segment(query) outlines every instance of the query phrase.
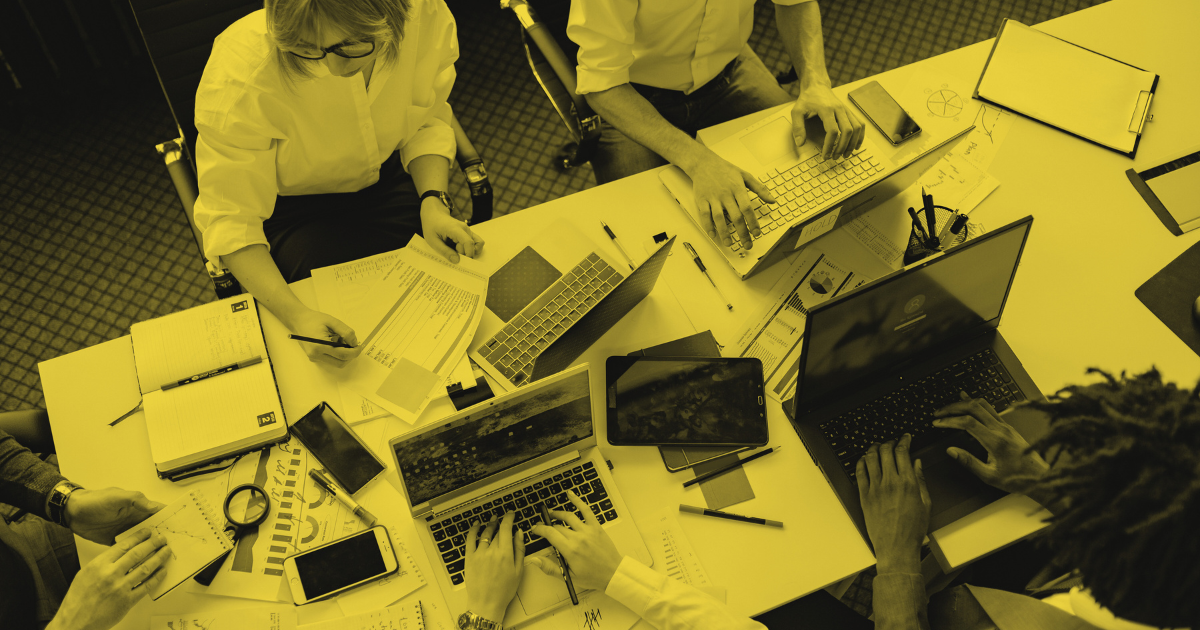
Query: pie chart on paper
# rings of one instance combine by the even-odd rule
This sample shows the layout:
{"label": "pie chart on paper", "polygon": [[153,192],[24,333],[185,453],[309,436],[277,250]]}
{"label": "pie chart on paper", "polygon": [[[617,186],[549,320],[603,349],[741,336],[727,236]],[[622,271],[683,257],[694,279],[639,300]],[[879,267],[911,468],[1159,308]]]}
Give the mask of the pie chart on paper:
{"label": "pie chart on paper", "polygon": [[931,114],[938,117],[947,118],[953,118],[960,114],[964,108],[964,104],[962,99],[955,91],[942,89],[932,93],[927,100],[927,106]]}

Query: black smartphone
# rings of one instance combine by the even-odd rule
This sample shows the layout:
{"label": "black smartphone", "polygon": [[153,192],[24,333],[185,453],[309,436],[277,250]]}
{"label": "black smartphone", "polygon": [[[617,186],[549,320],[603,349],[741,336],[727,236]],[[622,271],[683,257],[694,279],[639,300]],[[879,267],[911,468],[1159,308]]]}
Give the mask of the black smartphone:
{"label": "black smartphone", "polygon": [[865,85],[848,93],[849,98],[866,116],[869,120],[894,147],[921,133],[921,129],[917,123],[892,97],[877,81],[871,81]]}
{"label": "black smartphone", "polygon": [[384,464],[376,457],[351,428],[327,403],[323,402],[290,426],[290,431],[310,450],[325,469],[346,492],[352,495],[385,470]]}

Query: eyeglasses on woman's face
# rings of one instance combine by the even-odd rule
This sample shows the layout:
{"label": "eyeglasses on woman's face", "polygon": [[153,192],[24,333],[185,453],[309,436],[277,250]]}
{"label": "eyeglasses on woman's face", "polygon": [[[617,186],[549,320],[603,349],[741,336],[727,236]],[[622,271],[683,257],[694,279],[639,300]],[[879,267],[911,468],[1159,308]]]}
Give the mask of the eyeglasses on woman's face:
{"label": "eyeglasses on woman's face", "polygon": [[374,52],[375,48],[374,40],[368,41],[353,41],[343,42],[329,47],[303,46],[292,48],[287,51],[291,54],[304,59],[313,60],[324,59],[328,52],[347,59],[355,59],[365,57]]}

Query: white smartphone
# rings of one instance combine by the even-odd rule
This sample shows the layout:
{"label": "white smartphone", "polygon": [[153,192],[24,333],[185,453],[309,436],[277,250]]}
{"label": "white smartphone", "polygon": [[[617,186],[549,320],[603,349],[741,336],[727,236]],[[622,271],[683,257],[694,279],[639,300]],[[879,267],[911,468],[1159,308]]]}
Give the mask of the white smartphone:
{"label": "white smartphone", "polygon": [[285,558],[283,568],[295,605],[301,605],[337,594],[361,584],[389,574],[397,570],[398,564],[387,530],[380,525],[367,530]]}

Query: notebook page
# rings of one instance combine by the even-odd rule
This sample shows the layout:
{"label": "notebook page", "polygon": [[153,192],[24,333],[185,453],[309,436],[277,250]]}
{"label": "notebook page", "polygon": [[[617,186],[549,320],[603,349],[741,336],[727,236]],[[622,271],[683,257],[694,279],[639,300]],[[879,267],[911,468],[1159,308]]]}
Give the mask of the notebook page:
{"label": "notebook page", "polygon": [[257,356],[268,359],[267,351],[261,329],[256,302],[251,296],[243,295],[206,304],[166,316],[135,324],[131,327],[136,365],[141,391],[145,393],[160,388],[162,385]]}
{"label": "notebook page", "polygon": [[171,555],[161,570],[166,572],[163,581],[151,592],[152,598],[156,600],[194,575],[223,553],[234,547],[223,530],[225,523],[223,516],[208,503],[203,493],[193,490],[144,521],[115,537],[118,543],[139,531],[149,528],[166,538]]}
{"label": "notebook page", "polygon": [[181,459],[204,459],[220,453],[214,452],[235,450],[232,445],[257,443],[263,435],[286,429],[282,410],[270,365],[264,362],[166,391],[153,392],[145,396],[144,407],[153,461],[162,469],[174,468],[179,464],[170,464]]}
{"label": "notebook page", "polygon": [[1063,41],[1017,22],[1008,20],[978,87],[979,96],[1026,115],[1104,145],[1126,152],[1133,150],[1138,135],[1128,130],[1141,91],[1150,91],[1155,75]]}

